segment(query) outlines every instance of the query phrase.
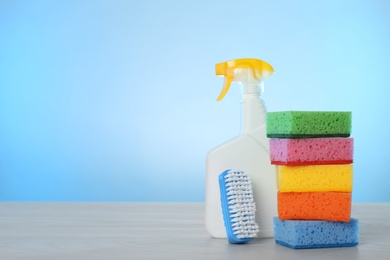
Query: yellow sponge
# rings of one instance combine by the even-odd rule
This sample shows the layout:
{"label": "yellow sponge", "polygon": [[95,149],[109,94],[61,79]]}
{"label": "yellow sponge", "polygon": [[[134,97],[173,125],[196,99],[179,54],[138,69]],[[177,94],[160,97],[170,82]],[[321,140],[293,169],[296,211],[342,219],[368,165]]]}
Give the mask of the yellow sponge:
{"label": "yellow sponge", "polygon": [[338,164],[334,165],[317,165],[295,166],[277,166],[277,187],[280,192],[324,192],[329,191],[352,192],[353,180],[353,168],[351,164]]}

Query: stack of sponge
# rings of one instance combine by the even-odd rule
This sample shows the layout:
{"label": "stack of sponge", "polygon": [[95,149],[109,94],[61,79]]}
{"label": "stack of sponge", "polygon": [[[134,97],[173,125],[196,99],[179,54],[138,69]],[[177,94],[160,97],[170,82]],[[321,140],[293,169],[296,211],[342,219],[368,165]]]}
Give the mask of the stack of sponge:
{"label": "stack of sponge", "polygon": [[267,135],[270,139],[270,151],[271,163],[276,165],[277,172],[278,204],[278,217],[274,217],[274,229],[275,241],[279,244],[294,248],[307,248],[353,246],[357,245],[359,236],[358,229],[358,220],[351,218],[351,198],[353,175],[353,139],[349,138],[351,129],[351,112],[321,112],[299,111],[267,112]]}

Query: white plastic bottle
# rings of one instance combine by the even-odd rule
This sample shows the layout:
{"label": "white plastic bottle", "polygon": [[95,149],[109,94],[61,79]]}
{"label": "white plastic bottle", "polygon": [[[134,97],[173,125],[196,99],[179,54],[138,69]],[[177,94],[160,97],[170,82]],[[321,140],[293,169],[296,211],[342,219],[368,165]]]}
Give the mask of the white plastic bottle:
{"label": "white plastic bottle", "polygon": [[263,79],[272,75],[273,69],[269,64],[263,61],[255,59],[239,59],[216,64],[216,75],[225,76],[225,85],[220,95],[217,100],[221,100],[227,92],[231,82],[237,82],[241,84],[242,88],[242,129],[240,134],[236,137],[214,148],[207,154],[206,163],[205,219],[206,229],[212,237],[219,238],[226,238],[226,234],[221,207],[218,177],[222,172],[228,169],[238,169],[246,171],[250,176],[252,183],[253,194],[256,205],[256,223],[260,226],[260,230],[257,236],[258,238],[273,237],[273,217],[277,215],[277,202],[276,173],[275,166],[270,164],[269,149],[269,142],[266,136],[266,113],[263,101],[260,97],[263,87]]}

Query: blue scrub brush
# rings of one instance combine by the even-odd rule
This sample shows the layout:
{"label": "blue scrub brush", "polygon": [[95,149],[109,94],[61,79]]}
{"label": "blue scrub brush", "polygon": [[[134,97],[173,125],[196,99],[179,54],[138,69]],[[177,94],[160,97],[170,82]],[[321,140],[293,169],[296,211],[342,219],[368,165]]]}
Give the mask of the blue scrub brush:
{"label": "blue scrub brush", "polygon": [[249,242],[254,238],[259,230],[258,226],[255,222],[255,204],[253,198],[252,188],[250,178],[244,171],[236,170],[227,170],[219,175],[219,182],[220,188],[222,209],[225,227],[229,243],[236,244]]}

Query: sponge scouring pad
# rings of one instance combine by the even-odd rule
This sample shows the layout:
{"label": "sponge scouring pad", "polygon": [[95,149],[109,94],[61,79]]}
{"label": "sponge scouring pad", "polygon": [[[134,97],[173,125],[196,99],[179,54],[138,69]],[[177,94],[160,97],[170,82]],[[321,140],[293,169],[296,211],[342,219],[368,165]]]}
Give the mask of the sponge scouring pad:
{"label": "sponge scouring pad", "polygon": [[359,224],[358,220],[353,218],[348,222],[315,221],[281,220],[276,217],[273,218],[274,227],[275,242],[282,245],[296,249],[313,248],[340,247],[349,247],[356,246],[359,242]]}
{"label": "sponge scouring pad", "polygon": [[276,138],[274,139],[270,139],[270,151],[271,163],[277,165],[307,165],[330,164],[349,164],[353,162],[353,138],[300,138],[296,139],[282,138]]}
{"label": "sponge scouring pad", "polygon": [[267,112],[266,123],[266,127],[267,137],[272,138],[293,138],[316,137],[349,137],[351,130],[351,112],[337,112],[325,111],[321,112],[311,111],[284,111],[282,112]]}
{"label": "sponge scouring pad", "polygon": [[298,166],[284,166],[278,165],[276,166],[277,172],[277,187],[280,192],[305,192],[328,191],[334,191],[351,192],[353,184],[353,166],[350,164],[334,164],[332,165],[320,165]]}
{"label": "sponge scouring pad", "polygon": [[306,220],[318,220],[339,221],[346,222],[350,221],[351,209],[351,193],[343,192],[278,192],[277,196],[278,204],[278,215],[280,219],[285,220],[289,219]]}

